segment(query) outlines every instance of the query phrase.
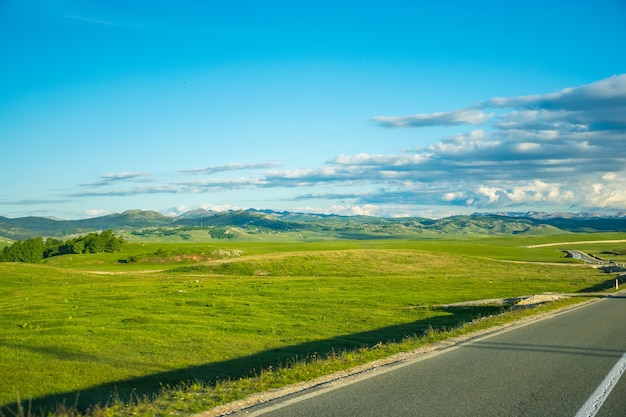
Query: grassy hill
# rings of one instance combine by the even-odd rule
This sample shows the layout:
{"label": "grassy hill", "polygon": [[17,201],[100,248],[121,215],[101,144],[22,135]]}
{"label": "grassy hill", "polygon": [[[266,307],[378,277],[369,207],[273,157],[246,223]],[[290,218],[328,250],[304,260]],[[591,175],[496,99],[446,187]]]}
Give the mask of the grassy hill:
{"label": "grassy hill", "polygon": [[[0,378],[0,415],[19,415],[17,398],[29,401],[34,413],[61,404],[76,405],[83,410],[97,403],[114,407],[97,415],[187,415],[250,394],[337,371],[483,326],[520,317],[505,311],[501,305],[453,306],[449,304],[471,300],[514,297],[547,292],[581,293],[612,288],[614,277],[565,257],[562,251],[568,244],[530,249],[529,245],[562,241],[560,237],[516,235],[497,237],[447,238],[411,240],[391,239],[278,242],[246,242],[230,240],[190,243],[126,243],[121,252],[57,256],[38,264],[0,263]],[[614,243],[575,245],[583,250],[617,253],[618,246]],[[597,238],[616,239],[610,233]],[[580,239],[589,240],[589,235],[581,234]]]}

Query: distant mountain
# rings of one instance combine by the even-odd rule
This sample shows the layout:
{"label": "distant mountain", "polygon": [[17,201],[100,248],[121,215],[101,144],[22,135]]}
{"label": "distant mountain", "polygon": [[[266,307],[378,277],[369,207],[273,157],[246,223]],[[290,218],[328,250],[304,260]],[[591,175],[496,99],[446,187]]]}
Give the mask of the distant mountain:
{"label": "distant mountain", "polygon": [[85,220],[86,224],[92,224],[101,228],[113,229],[117,228],[134,227],[148,227],[158,225],[167,225],[171,223],[171,218],[154,211],[131,210],[118,214],[113,214],[92,219]]}
{"label": "distant mountain", "polygon": [[0,237],[12,240],[24,240],[35,236],[60,237],[111,229],[117,232],[164,228],[172,229],[202,227],[236,227],[243,233],[265,231],[279,232],[296,231],[313,231],[320,234],[327,234],[335,238],[356,239],[406,237],[417,237],[424,233],[429,234],[503,235],[520,234],[528,235],[610,231],[626,232],[626,213],[609,216],[596,213],[559,213],[525,212],[478,213],[467,216],[453,216],[436,220],[418,217],[402,218],[386,218],[367,216],[346,216],[250,209],[220,212],[204,210],[196,210],[172,217],[154,211],[134,210],[83,220],[62,220],[40,217],[9,218],[0,216]]}
{"label": "distant mountain", "polygon": [[177,216],[177,219],[191,219],[202,218],[210,216],[219,213],[215,211],[211,211],[203,209],[196,209]]}
{"label": "distant mountain", "polygon": [[586,212],[573,213],[563,212],[556,212],[552,213],[533,211],[529,211],[527,212],[499,212],[487,214],[483,214],[477,213],[476,216],[485,215],[493,215],[507,217],[524,218],[528,218],[541,220],[558,218],[561,219],[577,219],[581,220],[598,219],[622,219],[626,218],[626,212],[621,212],[613,215],[609,215],[593,212],[590,213]]}
{"label": "distant mountain", "polygon": [[40,217],[27,217],[11,219],[0,216],[0,235],[16,241],[38,236],[51,237],[61,237],[70,235],[87,233],[100,230],[150,227],[171,224],[171,219],[159,213],[152,211],[130,210],[119,214],[112,214],[95,218],[76,220],[56,220]]}
{"label": "distant mountain", "polygon": [[607,215],[599,213],[551,213],[537,212],[515,213],[506,212],[486,215],[487,216],[496,216],[509,219],[514,218],[518,219],[523,218],[531,220],[537,225],[542,224],[552,226],[565,231],[574,232],[593,232],[608,231],[622,232],[626,231],[626,213],[618,213],[614,215]]}
{"label": "distant mountain", "polygon": [[214,212],[207,212],[207,216],[202,216],[198,213],[192,217],[184,215],[174,218],[173,225],[182,226],[232,226],[243,227],[250,226],[259,227],[276,230],[299,229],[306,225],[288,221],[284,221],[271,215],[256,211],[250,210],[238,210],[218,213]]}

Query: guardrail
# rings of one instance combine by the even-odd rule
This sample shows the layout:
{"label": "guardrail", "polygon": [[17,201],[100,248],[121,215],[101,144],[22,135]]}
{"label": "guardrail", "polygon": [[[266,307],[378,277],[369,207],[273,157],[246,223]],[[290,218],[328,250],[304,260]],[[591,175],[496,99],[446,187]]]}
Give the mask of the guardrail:
{"label": "guardrail", "polygon": [[600,258],[596,256],[588,254],[584,252],[577,250],[565,250],[564,252],[570,257],[580,260],[588,264],[602,266],[610,267],[614,267],[616,269],[613,271],[606,271],[609,272],[617,272],[626,270],[626,264],[622,263],[618,264],[611,260],[607,261]]}

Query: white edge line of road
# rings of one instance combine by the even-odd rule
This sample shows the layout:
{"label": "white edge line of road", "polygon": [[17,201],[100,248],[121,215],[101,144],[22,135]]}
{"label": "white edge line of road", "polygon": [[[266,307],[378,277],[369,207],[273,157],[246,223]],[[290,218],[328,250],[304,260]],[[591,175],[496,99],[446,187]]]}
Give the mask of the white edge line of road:
{"label": "white edge line of road", "polygon": [[[586,306],[607,299],[603,297],[535,316],[531,316],[512,322],[482,330],[469,334],[449,339],[408,352],[400,353],[389,358],[358,366],[350,370],[342,371],[311,381],[304,382],[265,393],[254,394],[246,399],[214,408],[194,415],[193,417],[219,417],[231,415],[244,415],[248,417],[256,417],[287,406],[331,391],[351,384],[420,362],[427,359],[456,349],[466,344],[481,341],[529,325],[545,320],[551,319],[557,316]],[[621,295],[622,291],[606,295],[610,296]],[[273,405],[267,405],[274,401],[281,401]],[[576,417],[592,417],[584,414]],[[252,409],[256,407],[263,407],[257,411]],[[314,390],[309,393],[301,394],[308,390]],[[284,399],[294,394],[294,398]]]}
{"label": "white edge line of road", "polygon": [[578,412],[575,417],[594,417],[606,399],[619,380],[622,375],[626,370],[626,353],[625,353],[606,376],[606,377]]}

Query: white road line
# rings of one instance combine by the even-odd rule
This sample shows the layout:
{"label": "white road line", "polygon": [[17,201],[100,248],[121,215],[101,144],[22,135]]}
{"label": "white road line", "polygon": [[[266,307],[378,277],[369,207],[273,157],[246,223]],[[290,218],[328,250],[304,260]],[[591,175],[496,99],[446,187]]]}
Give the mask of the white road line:
{"label": "white road line", "polygon": [[626,352],[608,374],[606,377],[578,412],[575,417],[591,417],[595,416],[613,388],[617,383],[622,375],[626,370]]}

